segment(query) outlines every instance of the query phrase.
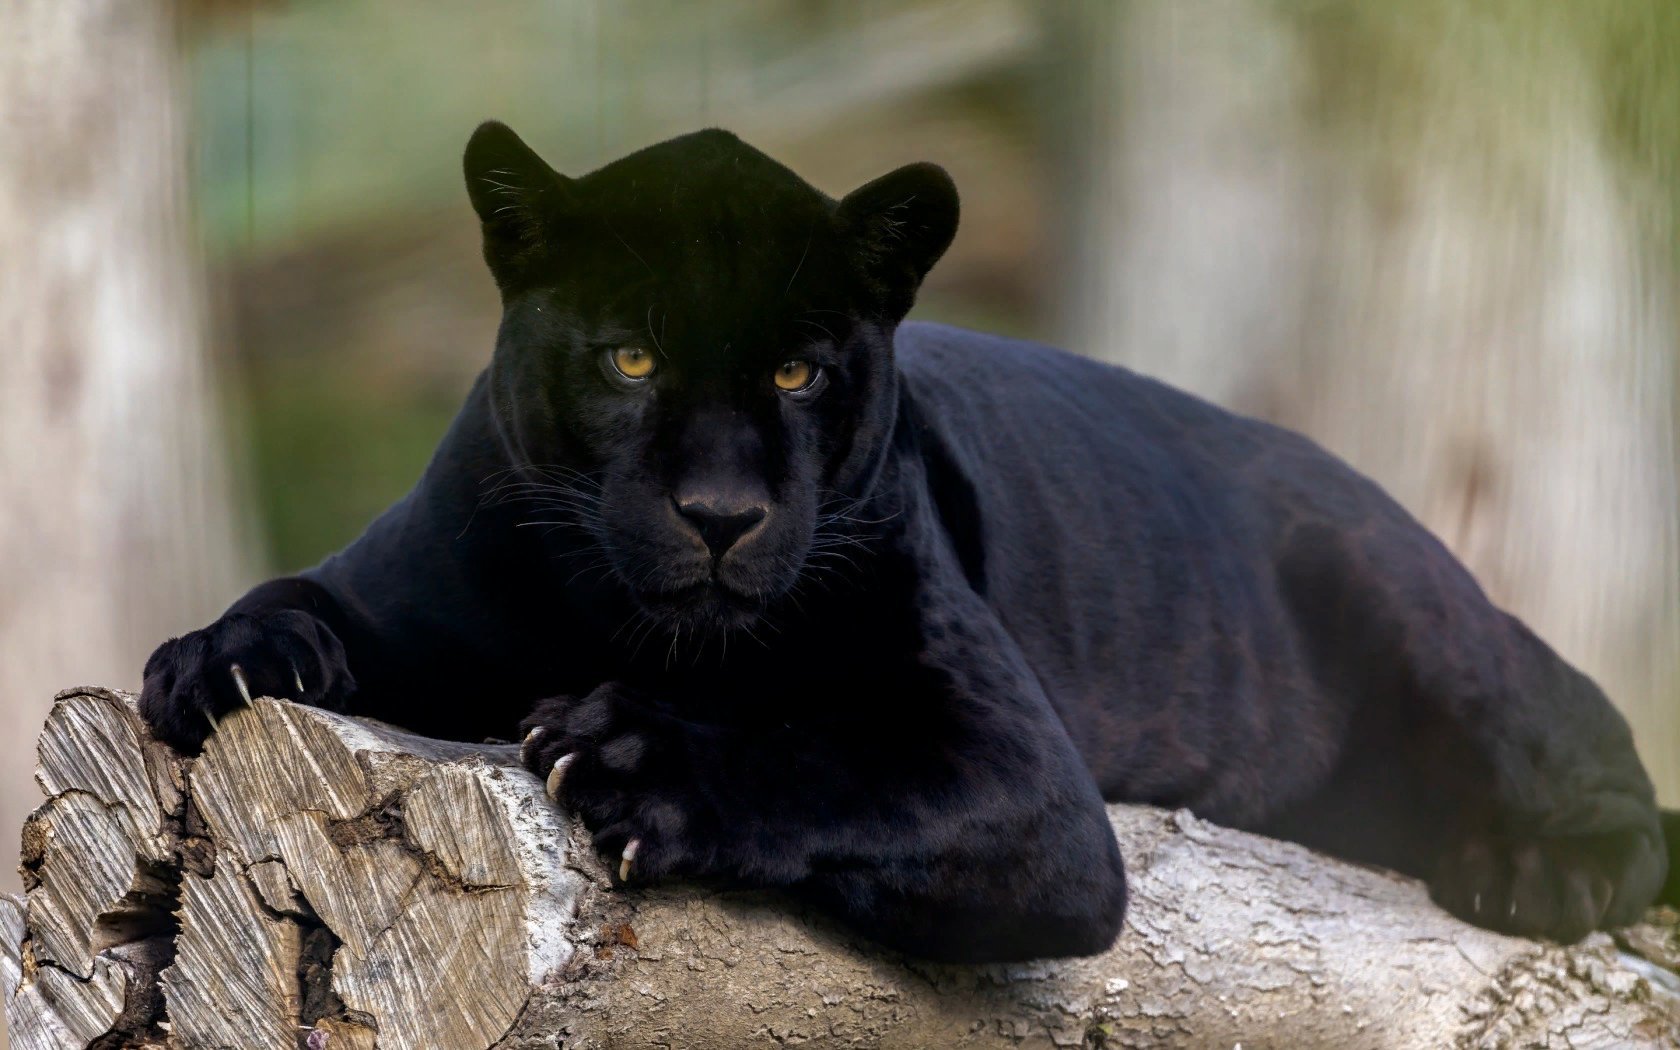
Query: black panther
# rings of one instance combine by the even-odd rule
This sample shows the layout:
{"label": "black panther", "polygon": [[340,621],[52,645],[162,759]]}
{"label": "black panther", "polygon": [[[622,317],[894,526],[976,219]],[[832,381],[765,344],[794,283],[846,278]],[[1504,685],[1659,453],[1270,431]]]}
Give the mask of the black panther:
{"label": "black panther", "polygon": [[789,889],[884,943],[930,959],[981,961],[1097,953],[1121,928],[1127,891],[1104,799],[1167,805],[1425,877],[1442,906],[1485,927],[1564,940],[1635,918],[1659,890],[1668,862],[1652,789],[1625,724],[1595,685],[1489,600],[1449,552],[1374,484],[1300,436],[1217,408],[1143,377],[1042,346],[902,319],[958,228],[958,194],[943,169],[914,163],[834,200],[727,132],[707,130],[649,147],[576,179],[557,174],[504,125],[485,123],[467,144],[464,175],[504,310],[493,356],[417,486],[350,546],[309,571],[259,585],[212,625],[161,645],[145,667],[141,709],[158,736],[191,753],[221,717],[255,695],[271,694],[460,739],[520,733],[528,767],[585,822],[621,882],[692,876]]}

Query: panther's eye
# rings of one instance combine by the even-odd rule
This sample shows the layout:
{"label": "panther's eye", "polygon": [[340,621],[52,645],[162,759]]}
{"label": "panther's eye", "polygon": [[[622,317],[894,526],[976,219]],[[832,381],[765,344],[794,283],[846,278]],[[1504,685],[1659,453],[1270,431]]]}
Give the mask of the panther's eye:
{"label": "panther's eye", "polygon": [[809,361],[791,359],[782,363],[774,373],[774,384],[784,392],[797,392],[809,388],[816,379],[817,370]]}
{"label": "panther's eye", "polygon": [[624,378],[635,381],[645,380],[655,372],[655,361],[652,353],[641,347],[627,346],[616,348],[610,352],[609,359],[614,369]]}

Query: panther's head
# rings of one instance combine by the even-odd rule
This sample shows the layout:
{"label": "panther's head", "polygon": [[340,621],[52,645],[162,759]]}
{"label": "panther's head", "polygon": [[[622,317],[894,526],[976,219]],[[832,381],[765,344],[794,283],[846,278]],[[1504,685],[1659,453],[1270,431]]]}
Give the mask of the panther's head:
{"label": "panther's head", "polygon": [[956,231],[959,198],[946,172],[926,163],[900,168],[835,201],[728,132],[705,130],[650,147],[576,179],[557,174],[507,127],[491,122],[475,132],[463,157],[467,187],[482,225],[485,257],[503,297],[503,317],[489,377],[497,427],[517,469],[500,490],[541,511],[531,519],[570,521],[590,557],[628,590],[644,614],[672,629],[709,633],[750,624],[792,587],[823,546],[821,533],[868,484],[882,459],[898,403],[891,334]]}

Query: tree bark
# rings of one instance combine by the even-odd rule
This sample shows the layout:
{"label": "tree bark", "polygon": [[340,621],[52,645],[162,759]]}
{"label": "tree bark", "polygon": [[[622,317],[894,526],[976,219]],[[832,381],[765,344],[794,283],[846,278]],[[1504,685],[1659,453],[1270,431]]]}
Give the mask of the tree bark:
{"label": "tree bark", "polygon": [[200,759],[188,762],[146,737],[129,694],[83,688],[60,695],[40,740],[37,778],[47,798],[23,830],[25,897],[0,901],[0,970],[16,1049],[111,1046],[430,1048],[858,1046],[915,1047],[1335,1047],[1674,1046],[1680,1035],[1680,926],[1674,913],[1653,913],[1647,924],[1567,948],[1499,936],[1450,919],[1416,882],[1166,811],[1116,805],[1110,815],[1128,862],[1133,903],[1119,944],[1098,958],[977,967],[931,965],[885,953],[779,896],[693,885],[614,889],[586,840],[517,763],[516,747],[450,743],[267,699],[225,720]]}

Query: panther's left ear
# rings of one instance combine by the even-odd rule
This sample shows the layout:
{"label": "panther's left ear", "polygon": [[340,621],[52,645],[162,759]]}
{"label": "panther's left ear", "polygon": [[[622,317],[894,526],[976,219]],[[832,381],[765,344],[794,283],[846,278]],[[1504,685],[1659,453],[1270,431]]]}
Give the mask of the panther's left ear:
{"label": "panther's left ear", "polygon": [[954,182],[942,167],[929,163],[918,163],[901,167],[858,188],[841,200],[836,215],[841,231],[850,240],[863,277],[885,312],[898,319],[908,312],[922,280],[947,249],[957,230],[960,203]]}
{"label": "panther's left ear", "polygon": [[498,283],[504,290],[515,281],[528,263],[547,248],[555,220],[570,181],[552,169],[505,124],[489,120],[475,130],[463,155],[463,170],[469,196],[482,225],[484,257]]}

